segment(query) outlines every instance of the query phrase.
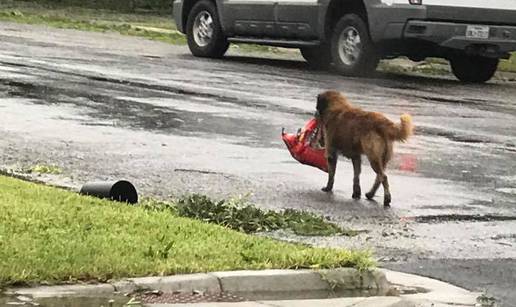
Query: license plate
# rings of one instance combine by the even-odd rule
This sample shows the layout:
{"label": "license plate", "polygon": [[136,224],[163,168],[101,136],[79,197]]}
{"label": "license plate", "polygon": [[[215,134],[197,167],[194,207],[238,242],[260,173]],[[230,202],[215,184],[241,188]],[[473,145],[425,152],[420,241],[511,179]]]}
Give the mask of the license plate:
{"label": "license plate", "polygon": [[489,26],[469,25],[468,24],[466,31],[466,37],[469,38],[488,39],[489,37]]}

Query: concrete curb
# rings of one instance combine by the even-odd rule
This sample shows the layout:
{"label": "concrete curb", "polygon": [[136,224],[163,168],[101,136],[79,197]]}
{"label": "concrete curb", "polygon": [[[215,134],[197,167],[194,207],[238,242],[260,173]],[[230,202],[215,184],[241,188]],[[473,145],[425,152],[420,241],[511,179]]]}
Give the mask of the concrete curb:
{"label": "concrete curb", "polygon": [[113,282],[108,284],[49,286],[30,288],[9,289],[8,293],[19,295],[32,296],[33,298],[87,296],[103,294],[111,294],[115,292],[129,293],[139,290],[158,290],[166,292],[180,291],[185,292],[197,291],[216,294],[223,292],[239,293],[258,292],[293,292],[347,290],[361,290],[379,292],[386,292],[389,288],[385,274],[378,270],[362,272],[351,268],[342,268],[333,270],[274,270],[252,271],[237,271],[206,273],[160,277],[130,278]]}
{"label": "concrete curb", "polygon": [[218,272],[209,274],[218,278],[222,292],[242,293],[249,292],[292,292],[315,291],[350,290],[364,290],[387,291],[389,287],[386,277],[382,272],[376,270],[374,271],[361,272],[355,269],[347,268],[330,270],[276,270],[254,271]]}
{"label": "concrete curb", "polygon": [[221,292],[219,280],[210,274],[205,274],[202,273],[198,274],[194,274],[158,277],[130,278],[112,283],[112,284],[117,292],[126,293],[131,293],[138,290],[157,290],[165,292],[173,292],[177,291],[186,292],[200,291],[202,292],[217,293]]}
{"label": "concrete curb", "polygon": [[[238,303],[216,303],[196,304],[200,306],[250,306],[280,306],[284,307],[295,306],[405,306],[433,307],[444,306],[475,306],[478,294],[434,279],[382,269],[364,272],[348,268],[330,270],[284,270],[238,271],[206,273],[160,277],[130,278],[106,284],[84,285],[48,286],[32,288],[21,288],[8,290],[7,294],[29,296],[33,298],[66,297],[108,296],[118,292],[123,294],[141,290],[158,290],[166,292],[191,292],[196,291],[215,294],[223,292],[229,292],[235,294],[256,293],[306,293],[314,291],[359,290],[374,297],[319,299],[263,301]],[[388,294],[397,296],[374,296]]]}

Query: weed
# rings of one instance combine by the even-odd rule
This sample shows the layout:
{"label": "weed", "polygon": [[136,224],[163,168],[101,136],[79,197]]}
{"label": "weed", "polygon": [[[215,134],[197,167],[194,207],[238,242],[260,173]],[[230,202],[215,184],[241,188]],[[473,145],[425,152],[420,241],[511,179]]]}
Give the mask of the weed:
{"label": "weed", "polygon": [[62,173],[62,169],[55,165],[39,164],[38,164],[26,169],[27,174],[28,173],[46,174],[50,174],[57,175]]}
{"label": "weed", "polygon": [[386,72],[397,74],[415,73],[419,73],[429,75],[446,75],[450,74],[449,68],[447,70],[448,65],[435,60],[430,61],[422,63],[417,65],[409,66],[404,66],[391,63],[387,61],[383,61],[378,65],[379,70]]}
{"label": "weed", "polygon": [[175,242],[166,240],[166,239],[165,235],[162,235],[158,241],[158,246],[157,248],[150,245],[147,251],[144,252],[144,256],[147,257],[151,258],[168,259],[169,255],[170,252]]}
{"label": "weed", "polygon": [[341,234],[351,236],[358,234],[358,232],[350,230],[345,230],[321,217],[309,212],[287,209],[281,212],[270,211],[262,210],[252,205],[242,198],[235,198],[228,200],[223,200],[215,201],[203,195],[194,194],[177,200],[176,211],[179,216],[197,219],[206,222],[213,223],[236,230],[247,233],[272,231],[280,229],[291,229],[295,234],[307,236],[324,236]]}
{"label": "weed", "polygon": [[477,296],[477,301],[480,305],[482,307],[494,307],[496,306],[496,302],[497,300],[493,297],[486,294],[488,293],[482,293],[478,298]]}

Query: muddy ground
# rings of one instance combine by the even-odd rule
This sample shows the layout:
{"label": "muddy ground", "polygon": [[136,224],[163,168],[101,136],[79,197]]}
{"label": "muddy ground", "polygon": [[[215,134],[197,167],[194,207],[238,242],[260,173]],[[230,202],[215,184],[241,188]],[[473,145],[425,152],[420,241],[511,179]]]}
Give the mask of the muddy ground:
{"label": "muddy ground", "polygon": [[[39,163],[59,165],[65,173],[58,176],[41,176],[41,180],[77,188],[87,181],[125,178],[134,183],[142,196],[164,198],[194,192],[217,197],[248,195],[259,206],[269,209],[294,208],[313,211],[347,227],[368,231],[356,237],[299,238],[285,233],[275,233],[275,237],[305,241],[316,245],[372,249],[383,266],[439,278],[473,290],[482,290],[503,300],[506,307],[516,302],[515,286],[516,231],[516,83],[495,81],[485,85],[464,85],[449,77],[408,76],[379,73],[370,79],[346,78],[330,73],[310,70],[296,53],[268,57],[243,55],[233,48],[223,60],[194,59],[185,47],[112,34],[90,33],[0,22],[0,154],[0,163],[4,169],[23,169]],[[320,191],[326,180],[325,174],[314,168],[300,165],[292,159],[280,138],[281,127],[294,132],[313,114],[316,94],[325,89],[336,89],[344,92],[356,104],[368,109],[382,112],[395,121],[403,111],[412,114],[417,127],[415,136],[406,144],[398,144],[388,171],[393,198],[392,209],[383,209],[381,190],[375,201],[352,201],[352,166],[342,157],[338,166],[335,192],[331,196]],[[373,172],[364,161],[361,190],[366,191],[374,180]]]}

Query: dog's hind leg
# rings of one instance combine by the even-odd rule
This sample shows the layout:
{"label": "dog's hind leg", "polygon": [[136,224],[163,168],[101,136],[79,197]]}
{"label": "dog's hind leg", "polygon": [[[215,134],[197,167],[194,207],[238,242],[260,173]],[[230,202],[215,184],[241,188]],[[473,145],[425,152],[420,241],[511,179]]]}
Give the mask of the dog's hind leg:
{"label": "dog's hind leg", "polygon": [[326,187],[322,188],[322,191],[327,192],[331,192],[333,188],[337,162],[338,158],[337,152],[335,149],[327,147],[327,151],[328,173],[328,181]]}
{"label": "dog's hind leg", "polygon": [[370,158],[370,162],[371,166],[372,167],[376,174],[376,178],[374,183],[371,189],[368,193],[365,194],[368,199],[371,200],[375,195],[379,187],[383,182],[385,177],[383,170],[382,163],[379,162]]}
{"label": "dog's hind leg", "polygon": [[364,153],[367,157],[369,161],[372,168],[376,174],[376,178],[371,190],[364,195],[370,200],[374,197],[380,185],[383,181],[384,175],[384,170],[382,160],[385,152],[384,148],[385,144],[383,138],[379,135],[375,133],[371,133],[364,137],[361,141],[362,148]]}
{"label": "dog's hind leg", "polygon": [[[390,206],[391,201],[391,197],[388,180],[388,176],[384,173],[384,177],[382,184],[383,184],[384,194],[384,206],[386,207]],[[391,158],[393,154],[393,152],[392,143],[388,142],[386,142],[387,145],[386,150],[384,156],[383,164],[383,168],[384,172],[387,168],[387,164]]]}
{"label": "dog's hind leg", "polygon": [[384,172],[384,168],[382,164],[376,161],[371,161],[371,165],[373,169],[377,175],[373,186],[370,191],[366,193],[366,197],[370,200],[374,197],[378,189],[380,184],[382,184],[384,189],[384,206],[386,207],[390,206],[391,200],[391,196],[389,188],[388,178]]}
{"label": "dog's hind leg", "polygon": [[360,199],[361,195],[360,179],[361,167],[361,156],[360,156],[352,158],[352,161],[354,170],[353,187],[353,191],[352,198],[355,199]]}
{"label": "dog's hind leg", "polygon": [[384,206],[386,207],[390,206],[391,200],[391,196],[389,186],[388,179],[387,175],[384,174],[383,184],[384,192]]}

